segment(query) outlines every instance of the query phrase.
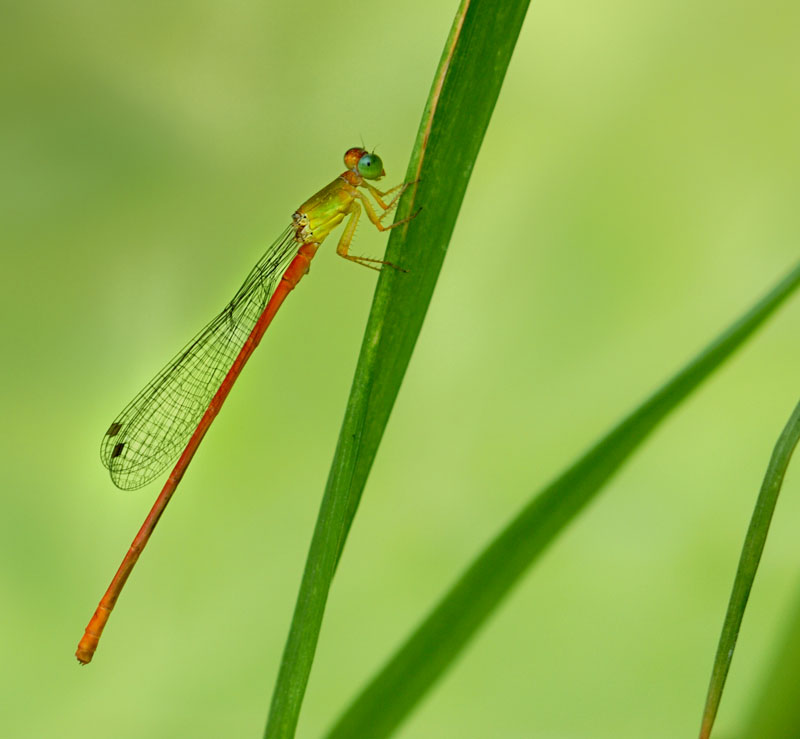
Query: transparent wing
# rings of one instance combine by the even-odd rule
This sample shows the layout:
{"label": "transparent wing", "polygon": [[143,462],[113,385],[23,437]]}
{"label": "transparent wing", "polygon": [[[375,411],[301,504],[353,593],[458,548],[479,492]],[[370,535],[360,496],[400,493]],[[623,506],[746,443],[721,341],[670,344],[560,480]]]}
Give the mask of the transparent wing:
{"label": "transparent wing", "polygon": [[115,484],[122,489],[135,489],[148,483],[167,467],[182,451],[266,305],[288,263],[297,251],[298,245],[294,238],[295,228],[289,227],[260,259],[229,304],[176,355],[124,409],[111,424],[101,443],[101,458]]}

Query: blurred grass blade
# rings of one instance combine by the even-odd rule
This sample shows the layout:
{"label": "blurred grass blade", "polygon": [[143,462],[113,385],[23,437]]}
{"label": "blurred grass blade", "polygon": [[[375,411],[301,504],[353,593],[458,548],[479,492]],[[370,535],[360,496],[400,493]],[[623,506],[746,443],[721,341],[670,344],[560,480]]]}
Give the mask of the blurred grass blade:
{"label": "blurred grass blade", "polygon": [[716,654],[700,731],[700,739],[708,739],[716,716],[752,585],[757,571],[782,483],[793,452],[800,438],[800,403],[798,403],[775,445],[754,509],[745,539]]}
{"label": "blurred grass blade", "polygon": [[741,731],[735,735],[740,739],[782,739],[800,736],[800,704],[797,700],[797,687],[800,682],[800,588],[798,588],[794,605],[782,637],[773,649],[775,655],[767,675],[760,688],[760,692]]}
{"label": "blurred grass blade", "polygon": [[343,424],[316,525],[272,701],[266,731],[266,737],[293,737],[312,662],[330,584],[361,494],[426,313],[479,148],[490,119],[528,4],[528,0],[461,0],[426,105],[406,178],[417,183],[408,190],[398,211],[398,218],[423,206],[422,212],[406,227],[392,231],[387,250],[387,259],[408,269],[408,275],[384,270],[380,276]]}
{"label": "blurred grass blade", "polygon": [[429,615],[355,700],[337,722],[328,736],[338,739],[368,736],[374,738],[387,736],[408,714],[452,662],[525,571],[568,523],[572,521],[654,428],[737,349],[800,284],[800,267],[799,263],[777,286],[660,389],[531,501],[478,557]]}

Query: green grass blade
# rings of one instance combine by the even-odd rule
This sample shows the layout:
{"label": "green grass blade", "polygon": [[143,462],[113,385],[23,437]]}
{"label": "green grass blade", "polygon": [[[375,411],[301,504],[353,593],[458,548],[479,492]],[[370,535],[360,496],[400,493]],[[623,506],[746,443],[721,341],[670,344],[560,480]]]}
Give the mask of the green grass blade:
{"label": "green grass blade", "polygon": [[345,416],[312,541],[272,701],[266,731],[266,737],[293,737],[314,654],[330,584],[370,469],[426,313],[479,148],[489,122],[528,4],[528,0],[497,3],[492,0],[461,0],[425,109],[409,167],[407,181],[416,181],[403,199],[397,217],[424,208],[409,225],[392,231],[386,258],[408,270],[407,275],[384,270],[379,280]]}
{"label": "green grass blade", "polygon": [[531,501],[480,555],[423,622],[354,701],[335,725],[328,736],[337,739],[368,736],[374,738],[387,736],[407,715],[453,661],[526,570],[567,524],[571,522],[656,426],[733,353],[800,284],[800,267],[799,263],[777,286],[653,395]]}
{"label": "green grass blade", "polygon": [[746,535],[714,662],[701,726],[700,739],[708,739],[716,716],[752,585],[756,574],[784,477],[794,450],[800,438],[800,404],[799,402],[782,432],[774,448],[756,503]]}
{"label": "green grass blade", "polygon": [[775,655],[748,717],[743,724],[744,728],[736,734],[737,739],[782,739],[800,736],[800,704],[797,700],[797,686],[800,681],[800,592],[798,592],[785,631],[773,648]]}

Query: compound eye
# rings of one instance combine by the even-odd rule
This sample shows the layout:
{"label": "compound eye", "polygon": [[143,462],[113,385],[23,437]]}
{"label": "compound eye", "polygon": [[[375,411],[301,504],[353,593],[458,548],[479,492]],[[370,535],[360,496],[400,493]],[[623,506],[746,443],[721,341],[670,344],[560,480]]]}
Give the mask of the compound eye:
{"label": "compound eye", "polygon": [[373,153],[367,153],[362,156],[358,163],[357,168],[360,175],[367,179],[377,179],[382,175],[383,169],[382,161],[379,156]]}

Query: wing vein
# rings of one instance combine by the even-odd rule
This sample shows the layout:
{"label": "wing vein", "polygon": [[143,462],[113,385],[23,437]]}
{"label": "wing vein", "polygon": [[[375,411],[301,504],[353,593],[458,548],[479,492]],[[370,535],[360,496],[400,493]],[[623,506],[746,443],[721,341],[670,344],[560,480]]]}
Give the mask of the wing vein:
{"label": "wing vein", "polygon": [[112,422],[101,443],[101,460],[108,469],[115,484],[122,489],[135,489],[148,483],[160,473],[175,459],[186,444],[263,311],[283,272],[298,248],[293,227],[288,227],[258,261],[230,302],[197,334],[168,363],[136,396]]}

